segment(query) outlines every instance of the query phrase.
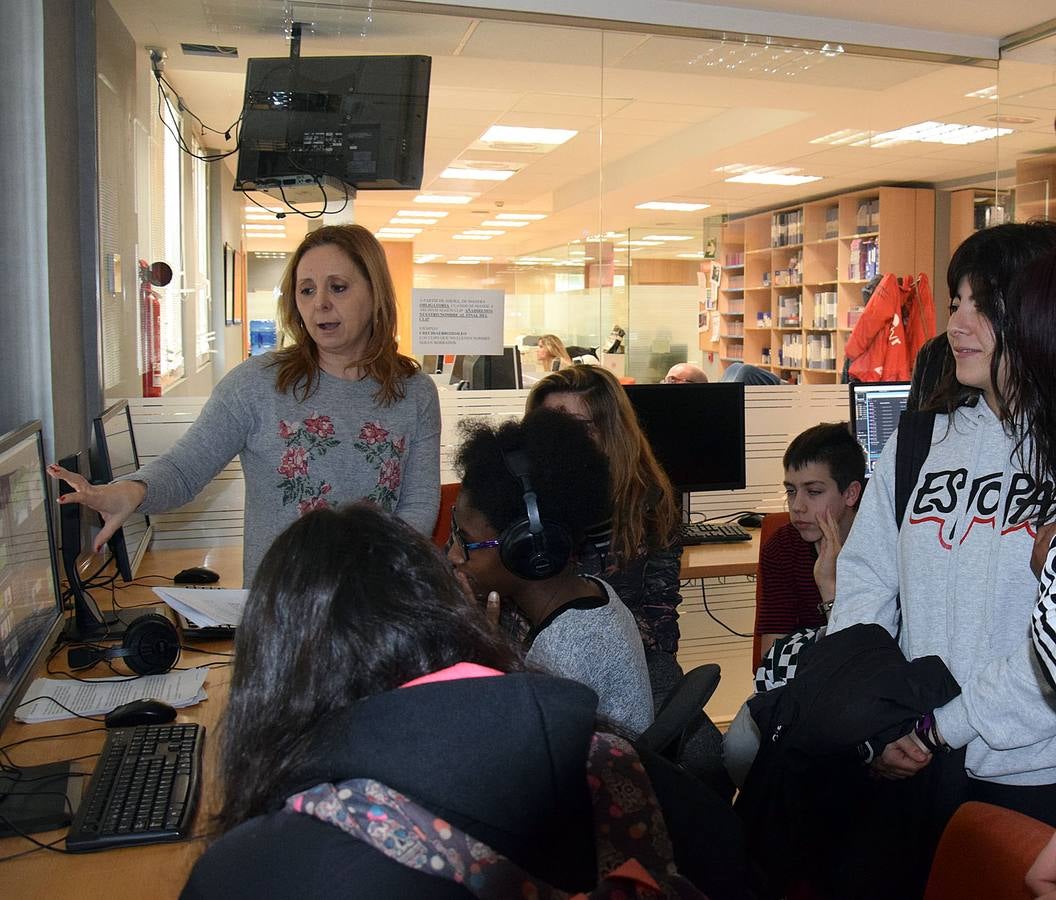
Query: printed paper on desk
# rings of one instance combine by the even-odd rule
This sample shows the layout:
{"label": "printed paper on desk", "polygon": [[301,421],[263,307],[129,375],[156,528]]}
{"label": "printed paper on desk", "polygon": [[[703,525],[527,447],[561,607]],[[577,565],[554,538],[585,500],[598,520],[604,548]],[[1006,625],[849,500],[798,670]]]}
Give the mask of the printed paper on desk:
{"label": "printed paper on desk", "polygon": [[[134,700],[148,698],[161,700],[177,708],[189,706],[207,698],[203,687],[209,669],[196,668],[164,674],[131,678],[122,677],[74,681],[66,679],[37,678],[25,693],[24,702],[14,715],[21,722],[34,723],[73,718],[75,713],[84,716],[102,715],[123,704]],[[48,698],[53,698],[73,712],[68,711]]]}
{"label": "printed paper on desk", "polygon": [[238,626],[249,593],[244,589],[194,588],[182,588],[154,587],[154,592],[169,606],[197,626],[208,627],[223,625]]}

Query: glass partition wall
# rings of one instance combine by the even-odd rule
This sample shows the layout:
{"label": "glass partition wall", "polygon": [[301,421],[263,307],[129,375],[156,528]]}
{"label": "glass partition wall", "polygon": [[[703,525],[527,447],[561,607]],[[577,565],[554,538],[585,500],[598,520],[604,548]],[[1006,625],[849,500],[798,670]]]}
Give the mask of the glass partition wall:
{"label": "glass partition wall", "polygon": [[[732,359],[756,362],[789,381],[835,382],[866,283],[875,271],[929,276],[940,329],[946,323],[943,273],[952,247],[979,225],[1053,211],[1049,174],[1054,106],[1052,47],[1045,40],[1010,49],[1003,63],[888,51],[762,36],[725,37],[715,33],[663,33],[625,24],[585,27],[463,8],[414,12],[324,4],[301,46],[302,55],[416,53],[432,57],[425,170],[421,191],[360,192],[351,215],[389,244],[412,244],[415,286],[504,289],[506,342],[552,332],[570,344],[602,349],[619,332],[621,352],[603,361],[626,378],[655,382],[681,358],[698,363],[715,379]],[[213,42],[240,44],[240,58],[289,53],[281,24],[258,21],[263,13],[248,9],[211,22],[209,9],[198,13]],[[214,62],[209,80],[195,59],[173,54],[165,73],[194,108],[200,85],[222,85],[237,105],[244,62]],[[241,248],[252,263],[255,252],[289,252],[304,230],[289,226],[286,242],[247,221]],[[145,4],[111,0],[139,43],[149,43],[135,25]]]}

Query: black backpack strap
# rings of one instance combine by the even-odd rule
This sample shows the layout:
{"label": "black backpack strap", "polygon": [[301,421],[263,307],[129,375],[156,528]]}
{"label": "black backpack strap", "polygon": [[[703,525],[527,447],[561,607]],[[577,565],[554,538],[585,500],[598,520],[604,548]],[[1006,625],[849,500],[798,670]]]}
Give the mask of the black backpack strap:
{"label": "black backpack strap", "polygon": [[910,497],[924,462],[930,452],[935,416],[933,411],[926,412],[906,410],[901,413],[897,436],[895,471],[895,514],[898,527],[901,528]]}

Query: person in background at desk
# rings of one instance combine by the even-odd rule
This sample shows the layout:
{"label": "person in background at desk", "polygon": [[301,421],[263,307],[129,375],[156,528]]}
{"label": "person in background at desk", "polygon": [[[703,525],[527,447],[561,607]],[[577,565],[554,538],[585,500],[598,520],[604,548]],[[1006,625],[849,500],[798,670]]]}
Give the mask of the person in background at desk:
{"label": "person in background at desk", "polygon": [[622,386],[611,372],[601,367],[576,366],[548,375],[533,387],[526,404],[526,412],[542,408],[559,410],[583,422],[609,462],[612,496],[612,518],[594,528],[587,545],[579,552],[581,573],[599,576],[611,585],[636,619],[646,655],[655,702],[659,704],[682,675],[676,659],[679,637],[677,606],[681,603],[680,584],[681,545],[674,540],[678,519],[673,487],[655,458]]}
{"label": "person in background at desk", "polygon": [[708,379],[706,374],[700,366],[686,362],[677,364],[671,367],[662,381],[665,384],[708,383]]}
{"label": "person in background at desk", "polygon": [[539,338],[537,346],[536,358],[544,372],[556,371],[559,369],[573,364],[571,357],[567,351],[562,340],[557,335],[547,334]]}
{"label": "person in background at desk", "polygon": [[237,454],[245,481],[243,581],[248,586],[267,547],[283,529],[306,511],[364,497],[397,514],[426,535],[433,529],[439,503],[440,412],[436,386],[414,360],[397,352],[395,292],[382,247],[368,230],[359,225],[325,226],[309,233],[292,256],[282,280],[279,310],[282,327],[294,342],[284,349],[245,360],[220,381],[195,422],[172,448],[127,479],[95,487],[76,474],[51,465],[49,472],[75,488],[59,501],[83,503],[101,513],[105,522],[96,539],[97,550],[134,510],[155,514],[190,502]]}
{"label": "person in background at desk", "polygon": [[[595,849],[620,840],[598,826],[617,821],[609,806],[642,828],[641,812],[664,809],[663,819],[647,821],[650,840],[637,840],[635,856],[663,882],[671,880],[657,866],[675,862],[713,898],[745,898],[743,870],[735,871],[729,857],[739,850],[732,813],[715,805],[692,781],[649,754],[640,755],[646,772],[622,779],[622,793],[601,789],[596,812],[587,776],[609,788],[611,775],[631,772],[637,757],[630,745],[614,737],[595,738],[596,694],[576,681],[525,671],[518,655],[463,591],[444,557],[427,539],[372,504],[356,503],[337,510],[313,510],[282,533],[261,562],[237,636],[233,677],[221,740],[221,836],[197,862],[181,895],[184,900],[232,900],[267,897],[461,898],[475,896],[527,896],[527,879],[541,879],[538,894],[549,896],[549,884],[570,893],[592,889],[603,861]],[[515,880],[481,894],[456,881],[459,868],[467,878],[487,880],[494,870],[490,852],[471,855],[453,835],[463,831],[521,868]],[[400,825],[404,817],[417,814],[414,826]]]}

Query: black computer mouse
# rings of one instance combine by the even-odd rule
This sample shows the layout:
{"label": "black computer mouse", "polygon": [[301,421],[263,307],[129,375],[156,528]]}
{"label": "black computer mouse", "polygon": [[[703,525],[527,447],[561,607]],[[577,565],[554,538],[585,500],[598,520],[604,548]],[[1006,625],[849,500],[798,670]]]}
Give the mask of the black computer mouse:
{"label": "black computer mouse", "polygon": [[177,712],[175,708],[165,702],[154,699],[140,699],[129,702],[117,707],[105,715],[104,723],[107,728],[129,727],[146,724],[164,724],[172,721],[176,718]]}
{"label": "black computer mouse", "polygon": [[220,577],[218,573],[210,569],[199,566],[195,566],[183,570],[179,572],[174,576],[173,580],[175,584],[210,584],[218,581]]}
{"label": "black computer mouse", "polygon": [[741,517],[737,520],[737,524],[744,528],[761,528],[763,520],[763,515],[756,513],[751,513]]}

